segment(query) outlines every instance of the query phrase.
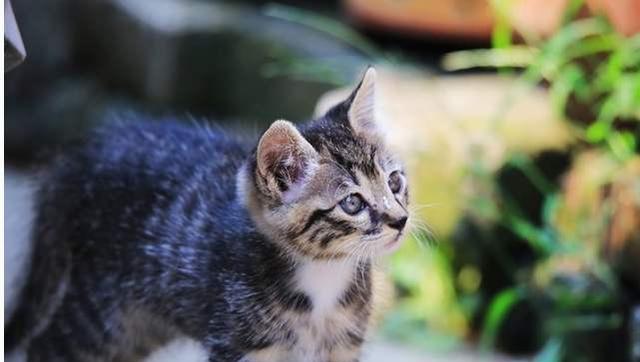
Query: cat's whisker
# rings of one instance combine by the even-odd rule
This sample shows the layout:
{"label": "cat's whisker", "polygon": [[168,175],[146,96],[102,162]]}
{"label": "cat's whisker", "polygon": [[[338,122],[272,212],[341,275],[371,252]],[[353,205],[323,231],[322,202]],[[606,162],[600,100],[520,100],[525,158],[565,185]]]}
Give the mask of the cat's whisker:
{"label": "cat's whisker", "polygon": [[408,207],[411,212],[416,212],[420,211],[424,209],[436,207],[441,206],[444,204],[442,203],[429,203],[425,204],[410,204],[409,207]]}
{"label": "cat's whisker", "polygon": [[417,241],[422,241],[426,236],[426,241],[431,245],[438,243],[438,239],[436,234],[426,222],[419,218],[415,217],[409,219],[409,229],[412,234]]}

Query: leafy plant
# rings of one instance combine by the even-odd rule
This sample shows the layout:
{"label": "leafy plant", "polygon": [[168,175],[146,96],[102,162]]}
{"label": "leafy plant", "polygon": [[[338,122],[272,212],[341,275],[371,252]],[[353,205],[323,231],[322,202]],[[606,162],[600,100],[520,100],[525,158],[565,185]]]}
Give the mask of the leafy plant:
{"label": "leafy plant", "polygon": [[[637,155],[640,138],[640,34],[627,38],[615,32],[605,19],[597,17],[576,20],[575,16],[582,5],[582,1],[572,1],[565,15],[564,25],[550,38],[545,40],[523,34],[525,45],[513,45],[508,16],[511,2],[507,0],[493,0],[497,21],[493,37],[493,49],[455,52],[443,58],[443,66],[450,71],[478,67],[494,67],[504,70],[524,68],[519,77],[523,85],[534,86],[543,83],[548,85],[552,104],[556,112],[572,124],[576,135],[587,147],[604,150],[621,164]],[[585,249],[585,243],[578,240],[565,240],[558,231],[554,216],[562,200],[560,189],[542,176],[526,155],[513,155],[509,163],[523,172],[545,197],[541,227],[524,218],[517,204],[506,195],[502,195],[503,201],[494,208],[494,221],[504,225],[527,242],[538,255],[540,268],[554,268],[553,261],[571,258],[581,265],[588,265],[587,270],[575,270],[568,274],[557,273],[558,279],[547,280],[546,289],[542,293],[535,284],[534,275],[504,290],[493,297],[484,318],[481,343],[485,347],[494,345],[498,330],[518,301],[528,298],[544,317],[545,333],[550,337],[536,359],[540,361],[555,361],[565,359],[568,338],[573,332],[620,328],[622,321],[616,310],[618,287],[608,265]],[[586,115],[578,116],[572,114],[571,107],[577,104],[587,109]],[[544,298],[533,298],[537,294]]]}
{"label": "leafy plant", "polygon": [[[576,18],[583,5],[583,0],[570,0],[560,29],[547,40],[531,34],[521,34],[524,44],[514,44],[513,28],[510,23],[510,9],[514,0],[490,0],[495,10],[496,25],[492,37],[492,49],[458,51],[444,56],[443,67],[451,71],[480,67],[497,68],[501,74],[517,75],[522,86],[509,94],[505,106],[521,94],[520,90],[543,84],[548,87],[552,106],[557,114],[569,122],[578,141],[573,153],[592,149],[606,154],[620,166],[637,155],[640,145],[640,35],[625,37],[615,32],[605,19],[597,17]],[[623,323],[618,308],[619,289],[610,266],[582,240],[573,238],[561,232],[558,222],[558,213],[567,202],[559,181],[548,179],[527,154],[510,154],[506,166],[521,171],[543,197],[540,222],[533,222],[512,195],[495,190],[472,196],[469,212],[509,231],[534,251],[535,264],[531,268],[520,265],[494,243],[484,241],[480,247],[493,256],[501,270],[508,275],[508,285],[489,295],[480,323],[480,346],[486,350],[495,347],[501,331],[519,304],[526,302],[542,320],[544,340],[535,360],[547,362],[574,359],[572,337],[577,333],[618,329]],[[459,340],[471,334],[473,314],[482,308],[486,279],[476,267],[465,265],[458,272],[453,266],[456,250],[444,239],[437,247],[417,250],[423,236],[415,235],[392,259],[393,278],[399,294],[396,308],[388,316],[382,331],[391,337],[433,348],[456,348]],[[271,5],[265,8],[266,15],[301,24],[339,39],[375,62],[397,63],[394,59],[343,23],[314,13],[280,5]],[[333,67],[330,60],[281,59],[265,68],[265,76],[281,74],[340,85],[348,81],[331,71]],[[473,162],[466,172],[470,177],[496,190],[496,175]],[[607,222],[611,215],[603,212],[599,221],[584,217],[584,228]],[[581,114],[575,114],[576,105],[587,110]]]}
{"label": "leafy plant", "polygon": [[[520,77],[524,84],[535,85],[543,81],[548,83],[552,102],[556,111],[566,118],[576,121],[575,116],[567,113],[568,102],[572,101],[587,106],[586,127],[577,127],[577,135],[583,140],[591,144],[604,146],[618,158],[624,160],[632,156],[639,146],[640,126],[640,34],[628,38],[615,32],[605,19],[598,17],[573,20],[577,10],[582,6],[582,1],[572,1],[566,15],[564,25],[548,40],[533,39],[529,36],[523,36],[533,42],[522,45],[513,45],[511,36],[512,30],[505,18],[510,1],[494,0],[498,20],[493,37],[494,48],[490,50],[464,51],[449,54],[443,60],[444,69],[457,70],[476,67],[525,68]],[[632,123],[627,127],[617,127],[616,122]]]}

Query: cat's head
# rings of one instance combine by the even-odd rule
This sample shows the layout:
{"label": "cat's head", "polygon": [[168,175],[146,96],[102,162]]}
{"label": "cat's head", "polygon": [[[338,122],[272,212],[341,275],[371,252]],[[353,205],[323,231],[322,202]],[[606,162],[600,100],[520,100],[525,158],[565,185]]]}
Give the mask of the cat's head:
{"label": "cat's head", "polygon": [[355,90],[346,100],[330,109],[325,115],[298,128],[291,123],[281,120],[274,122],[262,136],[249,163],[240,175],[240,190],[252,217],[260,231],[292,253],[318,259],[331,259],[375,256],[395,249],[403,236],[408,218],[408,184],[402,165],[385,145],[384,135],[375,120],[375,69],[369,68]]}

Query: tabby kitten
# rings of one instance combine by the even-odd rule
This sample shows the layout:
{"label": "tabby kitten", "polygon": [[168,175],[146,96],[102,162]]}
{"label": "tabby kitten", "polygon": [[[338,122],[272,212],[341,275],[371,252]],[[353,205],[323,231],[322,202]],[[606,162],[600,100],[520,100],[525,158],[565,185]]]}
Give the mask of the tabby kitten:
{"label": "tabby kitten", "polygon": [[387,149],[374,117],[375,70],[370,67],[354,92],[324,116],[297,127],[286,121],[275,121],[256,143],[247,143],[221,133],[168,122],[137,122],[107,126],[93,134],[83,145],[59,160],[39,191],[35,235],[36,245],[32,272],[23,293],[24,298],[7,331],[7,344],[26,348],[29,361],[135,361],[176,337],[188,337],[200,342],[212,361],[290,361],[337,362],[358,360],[372,310],[372,258],[397,248],[408,218],[406,177],[398,161]]}

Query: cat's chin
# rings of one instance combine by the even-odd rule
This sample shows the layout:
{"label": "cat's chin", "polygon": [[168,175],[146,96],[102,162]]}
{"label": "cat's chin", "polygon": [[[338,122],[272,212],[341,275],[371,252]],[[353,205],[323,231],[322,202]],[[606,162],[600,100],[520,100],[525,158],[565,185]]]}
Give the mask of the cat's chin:
{"label": "cat's chin", "polygon": [[382,248],[382,254],[384,255],[392,253],[398,249],[402,244],[404,239],[404,236],[402,232],[400,232],[391,240],[384,244]]}

